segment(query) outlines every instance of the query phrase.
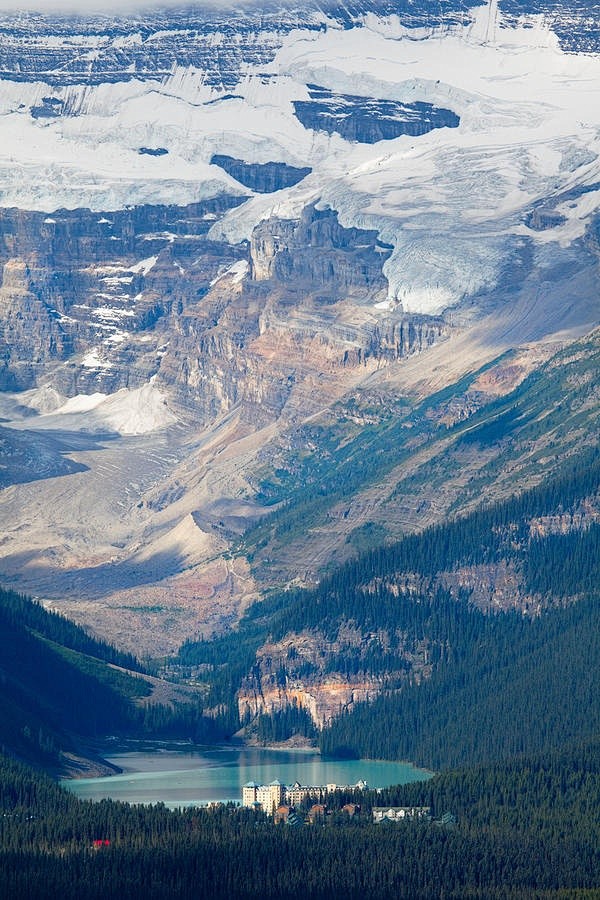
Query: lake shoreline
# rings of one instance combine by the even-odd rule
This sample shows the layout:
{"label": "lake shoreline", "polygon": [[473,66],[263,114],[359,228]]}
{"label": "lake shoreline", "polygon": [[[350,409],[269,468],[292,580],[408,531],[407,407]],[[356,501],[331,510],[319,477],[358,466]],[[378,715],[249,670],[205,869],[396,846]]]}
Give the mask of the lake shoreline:
{"label": "lake shoreline", "polygon": [[[146,741],[143,749],[133,749],[130,741],[126,750],[115,741],[107,750],[107,762],[113,769],[113,774],[85,778],[66,778],[61,781],[64,787],[83,799],[99,800],[107,798],[117,801],[148,804],[162,803],[173,808],[241,801],[243,785],[251,781],[260,784],[269,784],[275,780],[290,785],[296,783],[318,787],[335,784],[341,787],[350,787],[364,783],[375,789],[416,781],[427,780],[432,774],[409,763],[375,760],[329,760],[309,748],[251,747],[238,744],[198,748],[186,743],[156,742],[151,748]],[[121,774],[114,774],[116,768],[121,768]]]}
{"label": "lake shoreline", "polygon": [[[80,755],[69,754],[69,759],[73,761],[72,770],[61,773],[56,773],[62,782],[127,774],[138,771],[134,768],[117,766],[109,761],[111,757],[128,753],[195,752],[255,750],[277,753],[295,753],[319,756],[325,762],[337,763],[352,761],[342,757],[323,757],[319,747],[303,743],[296,745],[287,741],[279,743],[263,744],[237,739],[221,744],[197,744],[184,740],[155,740],[144,738],[114,738],[88,749],[89,755]],[[438,773],[434,771],[420,766],[409,760],[393,760],[364,758],[365,763],[390,763],[411,767],[432,777]]]}
{"label": "lake shoreline", "polygon": [[62,765],[52,773],[61,780],[75,780],[123,774],[129,771],[109,762],[110,756],[130,752],[157,752],[173,750],[181,751],[238,750],[245,748],[275,751],[321,754],[319,747],[303,741],[296,743],[291,740],[279,743],[265,745],[235,737],[231,741],[221,744],[195,744],[188,740],[114,737],[78,748],[76,753],[63,753]]}
{"label": "lake shoreline", "polygon": [[[287,741],[273,744],[261,744],[235,737],[226,743],[220,744],[195,744],[188,740],[156,740],[145,738],[120,738],[114,737],[98,743],[93,747],[88,747],[81,751],[81,755],[68,754],[69,764],[61,771],[54,774],[62,781],[84,781],[89,778],[110,778],[115,775],[124,775],[139,771],[134,768],[116,765],[110,761],[111,757],[118,756],[129,753],[160,753],[179,752],[183,753],[232,752],[247,750],[267,751],[271,753],[298,754],[317,756],[325,763],[353,762],[343,757],[323,756],[319,747],[304,743],[296,745]],[[364,758],[364,763],[387,763],[409,767],[433,777],[437,772],[419,765],[408,759],[393,760]]]}

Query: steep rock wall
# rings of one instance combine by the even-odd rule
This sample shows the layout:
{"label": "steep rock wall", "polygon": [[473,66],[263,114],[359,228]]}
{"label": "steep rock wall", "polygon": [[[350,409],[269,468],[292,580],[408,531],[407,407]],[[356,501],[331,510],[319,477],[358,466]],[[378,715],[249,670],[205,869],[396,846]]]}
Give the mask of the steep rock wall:
{"label": "steep rock wall", "polygon": [[250,243],[233,246],[206,238],[211,223],[240,199],[225,197],[184,208],[148,207],[101,215],[84,210],[46,214],[0,210],[0,388],[18,390],[49,382],[62,394],[113,392],[124,387],[136,388],[153,377],[185,416],[206,424],[237,407],[245,420],[258,427],[278,418],[285,409],[293,419],[340,395],[349,385],[382,365],[421,350],[443,337],[446,327],[441,319],[404,316],[399,309],[387,308],[387,282],[381,269],[391,249],[379,243],[376,232],[341,227],[336,212],[308,207],[299,221],[268,220],[257,227]]}

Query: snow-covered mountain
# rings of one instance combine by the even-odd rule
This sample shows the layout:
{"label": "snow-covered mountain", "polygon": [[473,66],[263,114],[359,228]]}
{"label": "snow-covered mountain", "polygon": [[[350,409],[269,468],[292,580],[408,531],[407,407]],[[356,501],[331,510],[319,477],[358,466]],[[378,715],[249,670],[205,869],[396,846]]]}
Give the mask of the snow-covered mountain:
{"label": "snow-covered mountain", "polygon": [[[264,450],[274,438],[360,390],[419,392],[434,376],[443,384],[512,347],[580,335],[598,323],[598,249],[600,242],[600,34],[597,4],[582,2],[366,2],[332,4],[190,7],[86,18],[23,13],[0,17],[0,379],[5,427],[0,439],[18,464],[0,501],[14,525],[4,545],[4,573],[39,593],[113,595],[194,569],[204,553],[211,569],[195,592],[214,600],[214,621],[256,590],[248,574],[223,561],[230,539],[218,522],[241,532],[245,519],[261,514],[255,474],[281,451]],[[20,433],[38,431],[29,463]],[[44,459],[33,486],[25,471]],[[110,451],[96,444],[98,434],[110,434]],[[139,555],[146,543],[161,548],[155,555]],[[65,479],[65,454],[78,464]]]}
{"label": "snow-covered mountain", "polygon": [[119,20],[36,20],[28,16],[4,23],[1,95],[0,201],[2,205],[50,212],[62,207],[110,211],[130,205],[196,202],[223,193],[246,196],[250,190],[214,161],[227,155],[248,165],[284,164],[310,172],[296,184],[253,197],[213,228],[212,235],[234,243],[250,238],[253,228],[264,219],[297,217],[309,202],[337,210],[343,225],[374,229],[395,248],[385,267],[390,300],[409,312],[436,313],[495,283],[521,238],[542,252],[555,245],[566,246],[583,235],[600,200],[598,152],[600,60],[594,53],[576,54],[560,43],[570,21],[591,40],[597,33],[572,11],[515,18],[514,3],[506,16],[495,1],[468,10],[452,4],[431,16],[427,4],[405,16],[373,5],[352,13],[314,8],[301,17],[297,11],[208,15],[192,11]]}

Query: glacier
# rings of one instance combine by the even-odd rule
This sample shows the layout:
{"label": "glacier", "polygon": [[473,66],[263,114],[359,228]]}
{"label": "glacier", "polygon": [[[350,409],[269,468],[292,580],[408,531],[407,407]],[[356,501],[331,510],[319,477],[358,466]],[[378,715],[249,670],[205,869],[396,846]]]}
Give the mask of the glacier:
{"label": "glacier", "polygon": [[[0,205],[47,212],[84,207],[101,213],[134,205],[172,203],[183,205],[225,193],[248,199],[214,224],[209,236],[234,243],[249,239],[255,226],[269,217],[297,218],[309,203],[337,210],[342,225],[376,230],[394,249],[385,265],[390,302],[407,313],[435,315],[496,284],[516,239],[566,246],[581,238],[600,205],[600,56],[566,51],[543,15],[505,18],[494,0],[471,11],[467,21],[408,28],[398,16],[369,13],[345,29],[335,22],[256,34],[265,52],[257,62],[244,62],[234,88],[214,85],[195,65],[178,65],[165,74],[94,83],[82,76],[81,83],[3,78],[0,82]],[[428,104],[451,111],[459,120],[458,126],[363,144],[300,123],[293,104],[310,101],[310,84],[330,92],[404,104]],[[210,162],[213,157],[228,156],[252,164],[280,163],[312,171],[298,184],[267,194],[256,193]],[[540,206],[552,209],[552,227],[532,227],[531,213]]]}

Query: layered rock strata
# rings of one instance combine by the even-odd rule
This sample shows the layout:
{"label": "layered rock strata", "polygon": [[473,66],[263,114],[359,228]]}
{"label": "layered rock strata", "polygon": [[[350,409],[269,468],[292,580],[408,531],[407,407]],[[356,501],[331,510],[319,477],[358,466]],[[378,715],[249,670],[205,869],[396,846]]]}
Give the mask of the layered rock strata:
{"label": "layered rock strata", "polygon": [[292,416],[328,396],[331,385],[337,393],[353,372],[360,376],[383,364],[425,349],[446,333],[442,319],[403,316],[401,309],[385,309],[387,282],[382,270],[391,249],[379,242],[376,233],[341,226],[334,211],[307,208],[300,221],[271,219],[256,227],[250,243],[235,246],[207,239],[209,225],[238,199],[224,198],[185,208],[151,207],[101,215],[85,211],[44,214],[0,210],[0,386],[6,390],[24,390],[51,378],[53,387],[66,396],[138,387],[154,377],[188,416],[207,424],[238,406],[255,425],[277,419],[288,402]]}

